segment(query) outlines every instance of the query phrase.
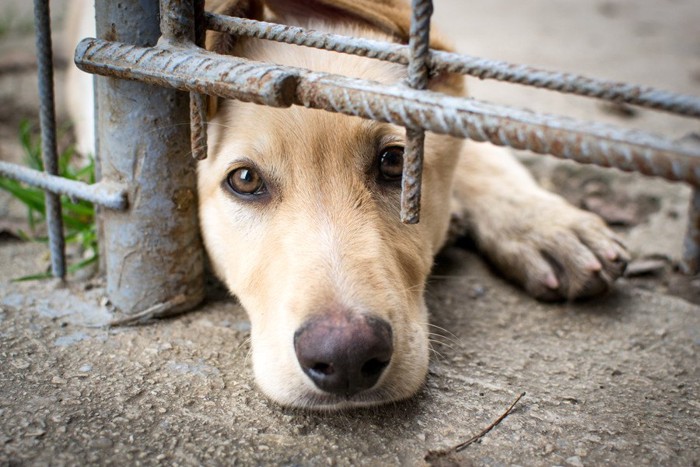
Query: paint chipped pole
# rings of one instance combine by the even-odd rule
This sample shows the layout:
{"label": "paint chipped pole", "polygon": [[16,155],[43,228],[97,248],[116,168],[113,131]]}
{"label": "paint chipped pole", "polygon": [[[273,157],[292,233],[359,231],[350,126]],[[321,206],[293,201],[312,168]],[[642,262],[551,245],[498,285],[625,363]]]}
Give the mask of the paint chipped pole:
{"label": "paint chipped pole", "polygon": [[[158,309],[157,316],[164,316],[192,308],[204,298],[203,251],[198,229],[196,183],[194,162],[187,156],[190,152],[188,95],[184,93],[139,82],[98,76],[96,83],[98,154],[104,180],[117,181],[128,187],[129,209],[122,212],[106,210],[102,213],[102,239],[108,298],[117,308],[128,315],[135,315],[147,309]],[[100,38],[149,47],[156,45],[160,37],[158,0],[98,0],[96,4],[97,33]]]}
{"label": "paint chipped pole", "polygon": [[[406,126],[406,143],[402,179],[401,208],[401,222],[408,224],[415,224],[419,222],[420,216],[420,208],[425,132],[422,128]],[[427,88],[429,71],[428,60],[430,48],[429,50],[430,19],[433,11],[432,0],[413,0],[409,43],[408,84],[412,89],[423,90]]]}

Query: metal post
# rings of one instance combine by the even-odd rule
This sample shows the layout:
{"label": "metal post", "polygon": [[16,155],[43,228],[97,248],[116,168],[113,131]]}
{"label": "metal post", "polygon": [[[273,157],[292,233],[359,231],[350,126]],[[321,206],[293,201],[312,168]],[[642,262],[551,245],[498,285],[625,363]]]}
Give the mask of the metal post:
{"label": "metal post", "polygon": [[[97,114],[98,156],[101,160],[102,177],[129,186],[129,209],[125,212],[104,211],[103,216],[103,237],[108,296],[114,305],[127,314],[135,314],[148,309],[157,309],[160,316],[186,310],[198,304],[204,296],[203,279],[203,251],[198,231],[196,183],[194,162],[187,156],[190,152],[188,125],[189,115],[187,94],[142,83],[101,77],[97,81]],[[98,0],[96,4],[97,33],[100,38],[153,47],[159,39],[159,0]]]}
{"label": "metal post", "polygon": [[[40,116],[42,157],[45,172],[51,175],[57,175],[58,171],[54,98],[52,46],[50,22],[50,14],[48,0],[34,0],[34,10],[36,30],[36,39],[38,74],[38,84],[40,103]],[[63,230],[60,196],[46,191],[45,196],[46,215],[53,277],[64,278],[66,273],[65,260],[65,242]]]}

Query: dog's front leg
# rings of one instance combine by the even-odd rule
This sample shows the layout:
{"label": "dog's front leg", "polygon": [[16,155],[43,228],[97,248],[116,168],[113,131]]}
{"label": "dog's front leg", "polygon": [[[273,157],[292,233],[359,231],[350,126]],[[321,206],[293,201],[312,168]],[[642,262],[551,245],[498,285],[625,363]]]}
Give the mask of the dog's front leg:
{"label": "dog's front leg", "polygon": [[574,207],[560,197],[539,187],[524,167],[505,149],[482,143],[467,141],[456,172],[453,205],[453,224],[469,230],[478,246],[491,262],[507,276],[525,288],[529,294],[543,300],[553,300],[583,298],[605,292],[624,271],[629,256],[623,244],[598,216]]}

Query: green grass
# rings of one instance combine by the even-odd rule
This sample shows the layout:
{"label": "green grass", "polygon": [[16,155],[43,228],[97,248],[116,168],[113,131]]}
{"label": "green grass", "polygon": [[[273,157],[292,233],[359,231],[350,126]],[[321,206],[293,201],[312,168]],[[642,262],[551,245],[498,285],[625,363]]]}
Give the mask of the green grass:
{"label": "green grass", "polygon": [[[97,234],[95,224],[95,211],[92,203],[61,196],[62,215],[67,243],[79,245],[83,259],[68,267],[68,272],[72,273],[98,261]],[[47,238],[43,235],[46,212],[44,191],[31,187],[9,178],[0,177],[0,189],[6,190],[26,207],[29,232],[20,230],[16,233],[24,240],[32,241],[47,242]],[[58,174],[65,178],[90,183],[95,181],[94,159],[90,158],[81,166],[76,163],[75,158],[76,154],[72,146],[68,146],[58,157]],[[41,142],[36,130],[30,122],[22,121],[19,128],[19,137],[24,156],[24,165],[37,170],[43,170],[43,163],[41,157]],[[22,277],[15,280],[33,280],[51,277],[50,271]]]}
{"label": "green grass", "polygon": [[0,39],[13,34],[19,36],[24,36],[33,32],[34,28],[33,17],[30,9],[25,15],[20,13],[14,6],[10,5],[0,10]]}

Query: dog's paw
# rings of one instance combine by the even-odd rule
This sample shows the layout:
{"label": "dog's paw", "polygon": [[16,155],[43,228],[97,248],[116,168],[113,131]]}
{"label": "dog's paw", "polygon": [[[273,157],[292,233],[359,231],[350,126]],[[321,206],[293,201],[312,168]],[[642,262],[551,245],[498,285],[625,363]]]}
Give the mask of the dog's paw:
{"label": "dog's paw", "polygon": [[569,300],[591,297],[608,291],[615,280],[622,275],[629,260],[629,255],[623,243],[605,224],[597,215],[575,208],[556,195],[541,192],[534,196],[524,195],[518,199],[512,198],[503,205],[492,206],[486,219],[473,219],[478,243],[485,253],[503,273],[521,285],[531,295],[543,301]]}

